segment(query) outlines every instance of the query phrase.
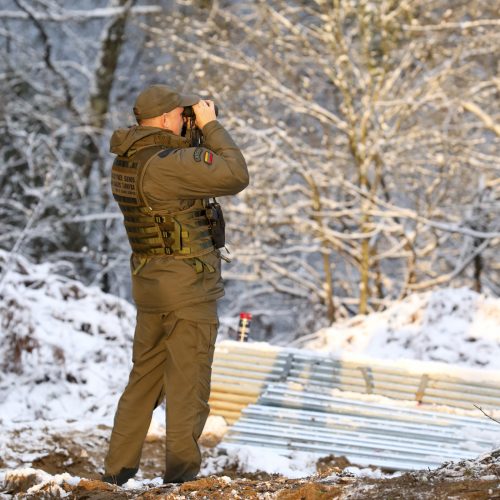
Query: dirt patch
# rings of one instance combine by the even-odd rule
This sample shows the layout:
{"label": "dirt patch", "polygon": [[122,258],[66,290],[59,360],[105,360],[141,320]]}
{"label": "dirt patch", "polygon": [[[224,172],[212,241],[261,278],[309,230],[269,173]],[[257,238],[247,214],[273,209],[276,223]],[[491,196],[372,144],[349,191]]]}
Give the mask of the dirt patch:
{"label": "dirt patch", "polygon": [[316,463],[316,468],[318,473],[320,477],[326,477],[334,473],[340,473],[346,468],[352,465],[346,457],[342,456],[329,455],[325,457],[320,458]]}
{"label": "dirt patch", "polygon": [[339,498],[342,490],[340,486],[332,486],[315,483],[307,483],[307,484],[279,492],[278,493],[276,498],[280,500],[322,500]]}
{"label": "dirt patch", "polygon": [[179,492],[184,493],[196,491],[200,490],[209,492],[213,491],[222,490],[226,489],[232,482],[218,477],[213,478],[203,478],[198,480],[192,481],[182,484],[179,488]]}
{"label": "dirt patch", "polygon": [[[486,480],[470,479],[451,480],[441,479],[430,479],[424,474],[405,474],[399,477],[387,479],[361,479],[353,477],[337,477],[327,482],[307,479],[295,480],[280,478],[269,481],[254,481],[246,479],[232,480],[226,477],[213,476],[185,483],[181,485],[167,485],[139,490],[126,490],[97,481],[83,480],[75,487],[63,482],[56,490],[56,485],[49,483],[44,485],[40,490],[46,499],[57,498],[61,491],[69,492],[72,500],[119,500],[133,498],[144,500],[163,499],[167,500],[180,499],[200,499],[221,500],[229,498],[295,500],[324,500],[328,499],[371,500],[487,500],[500,499],[500,482],[498,478]],[[35,497],[26,494],[27,489],[33,485],[33,475],[16,483],[14,488],[6,491],[17,494],[16,499],[30,499]]]}
{"label": "dirt patch", "polygon": [[148,478],[163,477],[165,465],[165,459],[166,451],[165,440],[159,440],[152,442],[144,443],[140,469],[144,478]]}
{"label": "dirt patch", "polygon": [[91,499],[94,500],[126,499],[131,497],[128,493],[123,491],[118,487],[96,480],[81,480],[77,487],[72,490],[71,498],[83,500]]}
{"label": "dirt patch", "polygon": [[350,488],[348,499],[353,500],[377,499],[406,500],[410,499],[427,500],[487,500],[500,499],[500,479],[485,480],[471,479],[456,480],[430,479],[425,475],[416,478],[411,474],[406,474],[397,478],[374,480],[367,480]]}
{"label": "dirt patch", "polygon": [[245,479],[255,481],[271,481],[276,480],[282,477],[281,475],[277,474],[272,474],[265,472],[261,471],[255,472],[242,472],[239,470],[240,464],[236,462],[230,462],[226,464],[226,465],[219,469],[218,473],[223,476],[227,476],[231,479]]}
{"label": "dirt patch", "polygon": [[30,488],[39,482],[39,479],[36,472],[34,470],[32,473],[26,474],[16,474],[18,473],[7,474],[4,481],[2,492],[10,494],[15,494],[21,492],[26,492]]}
{"label": "dirt patch", "polygon": [[[221,500],[229,498],[252,499],[307,500],[339,499],[352,500],[475,500],[500,500],[500,451],[494,452],[481,459],[442,465],[439,469],[431,471],[420,471],[376,479],[369,470],[363,471],[371,477],[357,477],[347,468],[351,465],[345,457],[328,456],[317,461],[317,474],[307,479],[288,479],[276,474],[269,474],[264,472],[244,473],[239,471],[240,465],[216,449],[203,450],[204,463],[214,462],[219,475],[206,477],[179,485],[147,486],[135,490],[119,488],[99,481],[110,432],[110,428],[96,428],[91,432],[85,433],[76,431],[63,435],[46,433],[34,434],[29,442],[19,439],[13,434],[6,453],[3,457],[7,469],[24,468],[30,466],[39,471],[9,472],[0,491],[4,493],[16,494],[16,499],[55,498],[69,492],[68,498],[79,500],[117,500],[137,498],[142,500],[165,499],[198,499]],[[140,473],[136,479],[161,477],[163,473],[165,452],[165,444],[162,438],[144,444]],[[65,473],[84,478],[77,484],[70,485],[62,479],[46,481],[47,477],[40,471],[44,471],[52,475]],[[35,485],[41,486],[36,494],[27,495],[28,489]],[[31,462],[21,461],[22,456],[31,456]],[[28,431],[22,433],[25,438]]]}
{"label": "dirt patch", "polygon": [[[68,434],[57,434],[52,430],[44,429],[35,435],[31,429],[23,429],[15,431],[11,434],[8,453],[9,457],[3,461],[1,468],[10,469],[29,467],[42,470],[53,475],[66,472],[74,476],[95,480],[100,478],[103,472],[104,457],[107,450],[111,428],[104,426],[99,426],[91,433],[84,433],[80,431],[75,431]],[[162,476],[164,467],[165,453],[165,444],[164,439],[144,443],[140,472],[138,478],[152,478]],[[27,455],[32,457],[30,461],[24,461],[19,458]],[[26,442],[31,440],[31,448]]]}
{"label": "dirt patch", "polygon": [[100,476],[96,473],[95,466],[84,449],[78,450],[66,450],[48,454],[32,461],[32,468],[40,469],[52,475],[58,474],[66,472],[74,476],[85,477],[92,479],[96,479]]}

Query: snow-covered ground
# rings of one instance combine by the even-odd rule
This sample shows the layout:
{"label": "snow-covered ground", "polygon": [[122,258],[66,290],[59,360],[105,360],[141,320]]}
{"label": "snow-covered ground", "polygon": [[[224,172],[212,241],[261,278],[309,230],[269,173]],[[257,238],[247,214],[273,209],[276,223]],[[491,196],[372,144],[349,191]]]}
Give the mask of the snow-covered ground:
{"label": "snow-covered ground", "polygon": [[[128,378],[135,314],[134,307],[125,301],[57,274],[57,268],[49,264],[34,265],[23,259],[0,252],[0,266],[2,270],[10,258],[10,269],[0,284],[0,421],[3,431],[0,437],[0,481],[11,474],[10,470],[28,466],[43,452],[43,438],[56,430],[74,436],[85,436],[93,429],[101,428],[99,438],[104,442],[111,426],[117,401]],[[331,328],[320,331],[308,344],[309,348],[370,356],[374,358],[429,360],[477,368],[500,369],[500,299],[488,298],[466,289],[445,289],[411,296],[383,312],[364,317],[357,317]],[[263,471],[293,477],[307,476],[315,472],[315,457],[293,452],[286,457],[264,450],[243,449],[235,456],[210,455],[204,463],[203,475],[216,474],[232,463],[237,463],[241,472]],[[46,473],[27,471],[35,478],[34,485],[49,481],[72,484],[76,479],[62,475],[54,478]],[[161,436],[163,432],[161,411],[149,434]],[[370,470],[360,471],[354,467],[350,474],[375,474]],[[15,436],[16,446],[11,445]]]}
{"label": "snow-covered ground", "polygon": [[[0,420],[2,424],[59,419],[112,419],[118,397],[127,379],[131,364],[130,351],[135,319],[135,308],[126,301],[102,292],[97,288],[90,288],[56,274],[50,264],[34,265],[17,256],[0,289],[1,342],[0,347],[0,403],[1,407]],[[7,254],[1,252],[0,265],[3,269]]]}
{"label": "snow-covered ground", "polygon": [[436,361],[463,366],[500,370],[500,298],[487,297],[465,288],[453,289],[448,288],[414,295],[394,304],[383,312],[357,317],[318,332],[305,346],[313,349],[331,351],[339,355],[346,353],[361,354],[380,359],[411,359],[427,361]]}

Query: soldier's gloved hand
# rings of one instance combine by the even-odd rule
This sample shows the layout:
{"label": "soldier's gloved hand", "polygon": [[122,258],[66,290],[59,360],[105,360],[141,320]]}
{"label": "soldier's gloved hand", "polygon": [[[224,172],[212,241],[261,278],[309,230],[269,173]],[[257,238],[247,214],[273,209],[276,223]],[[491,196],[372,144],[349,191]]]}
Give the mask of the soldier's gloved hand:
{"label": "soldier's gloved hand", "polygon": [[192,106],[196,116],[195,124],[201,129],[208,123],[212,121],[216,120],[215,107],[214,102],[209,100],[201,100],[196,104]]}

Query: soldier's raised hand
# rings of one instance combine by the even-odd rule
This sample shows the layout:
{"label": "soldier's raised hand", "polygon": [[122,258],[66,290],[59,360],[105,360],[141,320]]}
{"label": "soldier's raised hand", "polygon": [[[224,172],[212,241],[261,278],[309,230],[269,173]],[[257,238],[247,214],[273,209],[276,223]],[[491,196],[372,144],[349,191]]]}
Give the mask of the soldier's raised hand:
{"label": "soldier's raised hand", "polygon": [[196,116],[195,124],[201,129],[208,123],[212,121],[216,120],[215,106],[213,101],[209,100],[201,100],[196,104],[192,106]]}

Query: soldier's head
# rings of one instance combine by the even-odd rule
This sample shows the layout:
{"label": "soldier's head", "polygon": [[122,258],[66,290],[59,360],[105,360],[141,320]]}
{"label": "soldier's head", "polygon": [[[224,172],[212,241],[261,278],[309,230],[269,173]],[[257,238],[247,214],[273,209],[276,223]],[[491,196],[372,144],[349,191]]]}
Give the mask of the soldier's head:
{"label": "soldier's head", "polygon": [[175,134],[180,135],[184,121],[182,114],[185,106],[192,106],[201,100],[197,95],[183,95],[171,88],[165,85],[152,85],[140,93],[137,98],[133,110],[139,125],[156,127],[170,130]]}

